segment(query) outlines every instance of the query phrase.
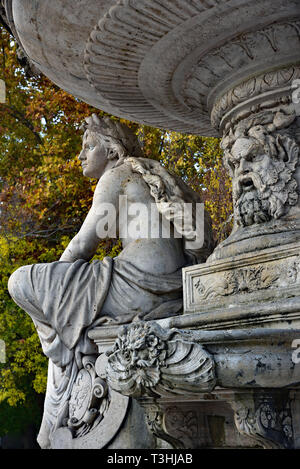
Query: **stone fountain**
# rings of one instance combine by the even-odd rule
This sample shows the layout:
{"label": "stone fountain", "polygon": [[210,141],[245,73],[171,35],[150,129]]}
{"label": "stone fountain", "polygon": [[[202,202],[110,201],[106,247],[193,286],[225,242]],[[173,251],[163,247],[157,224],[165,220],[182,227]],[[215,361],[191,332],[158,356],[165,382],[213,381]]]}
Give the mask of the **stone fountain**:
{"label": "stone fountain", "polygon": [[[92,360],[87,358],[76,382],[77,389],[84,384],[89,391],[81,409],[72,406],[77,430],[61,425],[54,436],[52,447],[82,448],[159,447],[189,448],[228,447],[300,448],[299,411],[300,358],[297,351],[300,343],[300,104],[300,0],[101,0],[72,2],[68,0],[3,0],[6,22],[32,64],[59,86],[79,99],[116,116],[155,127],[191,134],[221,137],[225,164],[233,180],[234,228],[228,239],[218,246],[206,263],[183,269],[184,297],[184,314],[154,322],[136,323],[120,328],[116,326],[96,328],[88,333],[98,348],[98,355]],[[95,427],[87,427],[85,419],[91,410],[103,406],[108,387],[111,391],[111,404],[104,419]],[[133,353],[142,355],[144,365],[136,368]],[[132,425],[141,433],[139,439],[131,435]],[[144,413],[150,433],[141,427]],[[124,378],[124,362],[128,373]],[[144,337],[142,346],[137,337]]]}

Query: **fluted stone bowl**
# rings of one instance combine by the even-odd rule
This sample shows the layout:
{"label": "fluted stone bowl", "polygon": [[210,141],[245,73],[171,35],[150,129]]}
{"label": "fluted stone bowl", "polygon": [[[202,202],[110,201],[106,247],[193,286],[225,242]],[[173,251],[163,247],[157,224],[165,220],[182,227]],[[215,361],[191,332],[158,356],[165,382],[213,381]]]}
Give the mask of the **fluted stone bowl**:
{"label": "fluted stone bowl", "polygon": [[222,120],[237,106],[242,105],[245,96],[252,98],[255,106],[257,97],[271,89],[286,88],[299,74],[300,52],[300,0],[77,0],[2,0],[5,6],[10,25],[29,57],[42,72],[60,87],[86,102],[111,114],[141,123],[172,130],[209,136],[218,136],[222,128]]}

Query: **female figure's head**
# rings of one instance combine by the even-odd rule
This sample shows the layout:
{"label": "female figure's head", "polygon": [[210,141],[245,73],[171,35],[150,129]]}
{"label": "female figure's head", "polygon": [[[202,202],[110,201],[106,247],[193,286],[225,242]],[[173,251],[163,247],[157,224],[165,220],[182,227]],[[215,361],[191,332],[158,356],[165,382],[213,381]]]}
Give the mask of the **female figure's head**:
{"label": "female figure's head", "polygon": [[118,166],[128,157],[142,157],[143,155],[136,135],[127,127],[118,122],[114,122],[110,118],[106,117],[100,119],[95,113],[90,117],[86,118],[83,125],[84,131],[82,150],[79,156],[83,169],[83,174],[88,177],[93,177],[99,179],[106,169]]}

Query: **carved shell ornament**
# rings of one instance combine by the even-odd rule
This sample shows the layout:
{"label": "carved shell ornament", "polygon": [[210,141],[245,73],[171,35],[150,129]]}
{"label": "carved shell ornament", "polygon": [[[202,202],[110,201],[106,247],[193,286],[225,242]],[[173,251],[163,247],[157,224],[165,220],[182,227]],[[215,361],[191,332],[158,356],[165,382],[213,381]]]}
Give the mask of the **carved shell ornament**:
{"label": "carved shell ornament", "polygon": [[154,397],[196,393],[200,391],[210,391],[215,387],[216,383],[214,360],[205,350],[202,346],[193,341],[182,332],[177,330],[165,330],[154,322],[139,322],[123,327],[113,349],[107,353],[108,357],[107,376],[108,384],[115,390],[125,395],[137,398],[144,396]]}

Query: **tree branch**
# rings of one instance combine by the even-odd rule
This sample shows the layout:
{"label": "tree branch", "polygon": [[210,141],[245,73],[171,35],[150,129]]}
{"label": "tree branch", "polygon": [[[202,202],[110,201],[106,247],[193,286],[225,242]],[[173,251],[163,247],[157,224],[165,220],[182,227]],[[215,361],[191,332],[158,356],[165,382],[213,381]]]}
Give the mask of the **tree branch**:
{"label": "tree branch", "polygon": [[12,116],[25,126],[32,132],[36,139],[39,144],[41,144],[42,140],[40,136],[34,129],[34,127],[32,123],[19,111],[12,105],[4,104],[0,105],[5,109],[9,111]]}

